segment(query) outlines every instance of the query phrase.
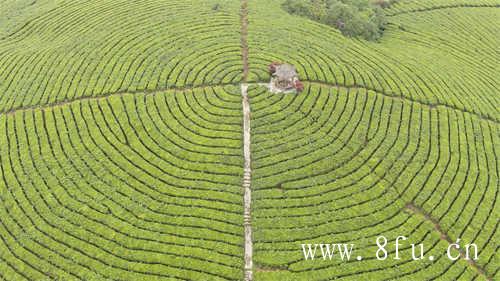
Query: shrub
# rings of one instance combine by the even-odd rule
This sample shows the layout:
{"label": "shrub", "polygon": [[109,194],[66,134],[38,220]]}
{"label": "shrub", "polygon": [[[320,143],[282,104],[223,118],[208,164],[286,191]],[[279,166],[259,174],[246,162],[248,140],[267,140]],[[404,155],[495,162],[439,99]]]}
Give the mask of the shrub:
{"label": "shrub", "polygon": [[284,2],[283,7],[289,13],[309,18],[316,21],[329,25],[341,31],[345,35],[351,37],[359,37],[368,40],[376,40],[381,37],[386,23],[384,14],[380,5],[373,4],[367,0],[288,0]]}

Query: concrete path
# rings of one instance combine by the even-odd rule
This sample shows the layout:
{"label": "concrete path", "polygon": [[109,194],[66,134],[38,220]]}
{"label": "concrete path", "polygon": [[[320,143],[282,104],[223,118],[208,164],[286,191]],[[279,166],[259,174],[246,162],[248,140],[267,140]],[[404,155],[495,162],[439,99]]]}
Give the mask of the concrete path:
{"label": "concrete path", "polygon": [[244,269],[245,281],[253,281],[253,258],[252,260],[253,252],[252,232],[251,219],[251,200],[252,202],[251,193],[251,151],[250,112],[250,106],[247,92],[248,86],[247,84],[241,84],[242,103],[243,113],[243,139],[244,161],[244,173],[242,186],[244,191],[244,231],[245,235],[244,240]]}

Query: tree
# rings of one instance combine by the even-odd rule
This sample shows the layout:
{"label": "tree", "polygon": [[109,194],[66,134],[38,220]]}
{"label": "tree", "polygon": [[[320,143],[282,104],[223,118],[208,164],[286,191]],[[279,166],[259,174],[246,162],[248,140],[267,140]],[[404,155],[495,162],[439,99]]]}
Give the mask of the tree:
{"label": "tree", "polygon": [[308,2],[310,1],[298,0],[287,0],[283,5],[286,11],[287,11],[291,14],[300,15],[298,16],[312,17],[311,13],[312,9],[311,3]]}
{"label": "tree", "polygon": [[341,31],[342,35],[353,37],[360,37],[369,40],[377,40],[382,34],[386,23],[384,14],[382,10],[379,6],[373,5],[367,0],[287,0],[283,5],[285,10],[292,14],[307,17],[311,19],[333,27]]}

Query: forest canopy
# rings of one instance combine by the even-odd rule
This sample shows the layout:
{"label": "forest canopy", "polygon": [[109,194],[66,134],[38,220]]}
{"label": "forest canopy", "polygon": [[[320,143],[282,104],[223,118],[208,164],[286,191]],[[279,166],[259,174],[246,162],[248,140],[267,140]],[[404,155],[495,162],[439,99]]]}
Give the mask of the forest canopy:
{"label": "forest canopy", "polygon": [[302,16],[333,27],[341,31],[345,36],[362,38],[368,40],[374,41],[378,39],[382,36],[386,22],[382,7],[387,7],[391,1],[378,1],[374,3],[369,0],[286,0],[283,4],[283,8],[291,14]]}

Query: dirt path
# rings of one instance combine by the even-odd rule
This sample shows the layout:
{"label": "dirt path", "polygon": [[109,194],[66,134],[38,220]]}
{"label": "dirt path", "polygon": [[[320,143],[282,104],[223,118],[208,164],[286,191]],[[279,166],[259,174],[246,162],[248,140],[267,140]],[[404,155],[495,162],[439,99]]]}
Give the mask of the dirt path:
{"label": "dirt path", "polygon": [[241,8],[240,12],[241,18],[241,45],[242,49],[243,71],[243,82],[246,83],[248,78],[249,69],[248,62],[248,44],[247,40],[248,30],[248,1],[246,0],[241,0]]}

